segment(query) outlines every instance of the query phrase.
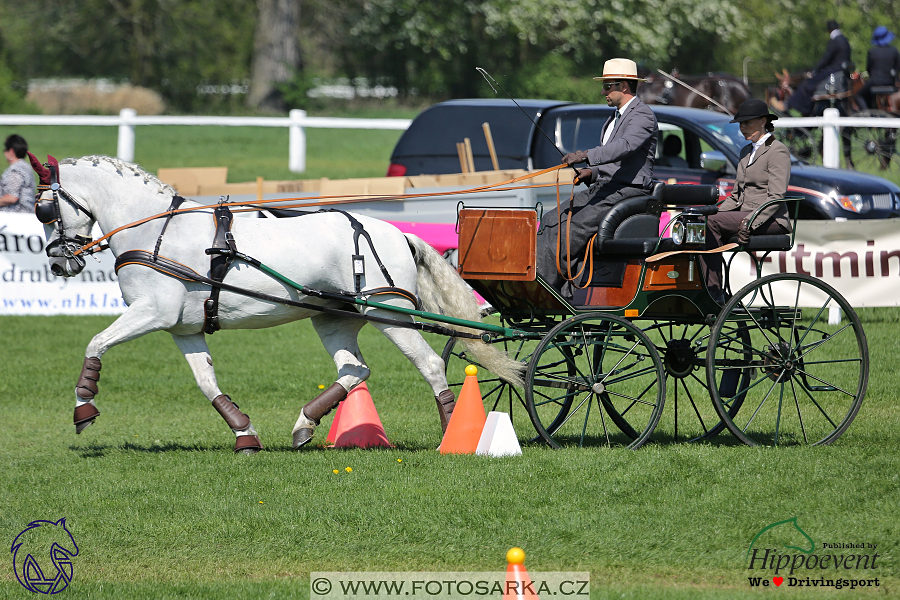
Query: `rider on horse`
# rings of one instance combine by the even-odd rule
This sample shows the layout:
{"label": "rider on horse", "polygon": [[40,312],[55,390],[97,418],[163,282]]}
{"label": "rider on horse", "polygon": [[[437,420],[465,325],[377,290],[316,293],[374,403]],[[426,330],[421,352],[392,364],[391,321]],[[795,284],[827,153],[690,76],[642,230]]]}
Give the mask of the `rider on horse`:
{"label": "rider on horse", "polygon": [[848,40],[841,31],[837,22],[833,20],[829,20],[826,25],[830,38],[824,54],[810,75],[786,101],[786,107],[797,111],[804,116],[808,116],[812,113],[814,105],[813,96],[819,83],[833,73],[842,71],[851,60],[851,48]]}

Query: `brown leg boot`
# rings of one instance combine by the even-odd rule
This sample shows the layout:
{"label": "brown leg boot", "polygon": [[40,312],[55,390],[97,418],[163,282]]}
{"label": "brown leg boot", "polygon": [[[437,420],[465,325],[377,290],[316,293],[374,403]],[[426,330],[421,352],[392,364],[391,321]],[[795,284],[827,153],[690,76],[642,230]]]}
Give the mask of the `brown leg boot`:
{"label": "brown leg boot", "polygon": [[312,439],[315,427],[319,424],[321,419],[337,406],[343,400],[347,397],[348,393],[339,383],[334,383],[314,399],[305,405],[292,433],[293,439],[293,448],[298,449],[307,443]]}
{"label": "brown leg boot", "polygon": [[102,366],[99,358],[86,356],[79,379],[76,385],[76,394],[81,400],[89,402],[76,407],[74,413],[74,424],[76,428],[76,434],[80,434],[85,428],[92,424],[100,412],[91,402],[98,391],[98,383]]}
{"label": "brown leg boot", "polygon": [[435,398],[439,413],[442,432],[446,432],[447,427],[456,403],[454,393],[449,389],[443,391],[437,396]]}

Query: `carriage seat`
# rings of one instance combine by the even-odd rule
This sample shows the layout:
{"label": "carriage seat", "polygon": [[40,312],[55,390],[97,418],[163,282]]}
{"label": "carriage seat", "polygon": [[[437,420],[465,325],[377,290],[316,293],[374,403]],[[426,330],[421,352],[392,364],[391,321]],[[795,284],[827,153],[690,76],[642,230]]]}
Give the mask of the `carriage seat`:
{"label": "carriage seat", "polygon": [[661,212],[669,207],[698,206],[714,207],[718,200],[718,187],[714,185],[674,184],[666,184],[662,182],[654,182],[648,195],[630,198],[616,204],[604,217],[599,226],[594,248],[595,254],[610,255],[650,256],[655,253],[677,249],[669,237],[660,239],[659,226]]}
{"label": "carriage seat", "polygon": [[841,70],[830,73],[822,80],[817,85],[813,94],[813,101],[829,99],[836,97],[845,97],[851,95],[851,74],[856,68],[855,63],[851,62],[844,62],[841,66]]}
{"label": "carriage seat", "polygon": [[891,95],[897,92],[897,87],[890,85],[882,85],[878,86],[870,86],[869,91],[873,96],[882,95]]}
{"label": "carriage seat", "polygon": [[[802,198],[795,196],[781,199],[771,200],[756,208],[750,216],[751,223],[755,221],[763,210],[772,204],[785,203],[788,207],[789,214],[793,207],[792,227],[791,232],[783,234],[768,234],[760,235],[752,234],[748,244],[743,245],[741,249],[745,251],[756,251],[767,252],[792,250],[794,241],[794,232],[796,232],[799,213],[799,204]],[[730,243],[738,243],[736,234],[727,241]]]}
{"label": "carriage seat", "polygon": [[[749,242],[741,248],[746,251],[761,251],[765,252],[776,251],[787,251],[793,248],[792,235],[788,233],[789,234],[760,235],[751,235]],[[736,235],[728,240],[728,243],[739,243]]]}

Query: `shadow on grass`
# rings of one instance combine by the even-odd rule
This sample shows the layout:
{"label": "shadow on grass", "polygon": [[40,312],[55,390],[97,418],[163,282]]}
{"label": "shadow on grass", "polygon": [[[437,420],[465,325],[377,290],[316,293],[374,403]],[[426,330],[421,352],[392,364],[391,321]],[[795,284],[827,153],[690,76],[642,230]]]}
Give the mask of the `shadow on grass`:
{"label": "shadow on grass", "polygon": [[209,452],[234,451],[230,446],[220,445],[167,443],[156,443],[145,445],[130,442],[122,444],[105,444],[69,445],[70,450],[80,454],[82,458],[102,458],[110,452],[133,452],[154,453],[177,452]]}
{"label": "shadow on grass", "polygon": [[[210,452],[232,454],[239,456],[246,456],[241,453],[235,453],[231,444],[186,444],[173,442],[163,443],[140,444],[131,442],[121,444],[102,444],[70,445],[69,450],[79,454],[81,458],[89,459],[94,458],[103,458],[112,453],[133,452],[151,454],[157,454],[173,452]],[[313,446],[309,445],[299,449],[294,449],[291,444],[271,445],[265,445],[261,453],[299,453],[343,452],[360,450],[356,447],[335,448],[322,445]],[[391,447],[376,447],[366,448],[367,452],[387,451],[406,451],[411,452],[427,450],[434,450],[435,446],[418,444],[401,443]]]}

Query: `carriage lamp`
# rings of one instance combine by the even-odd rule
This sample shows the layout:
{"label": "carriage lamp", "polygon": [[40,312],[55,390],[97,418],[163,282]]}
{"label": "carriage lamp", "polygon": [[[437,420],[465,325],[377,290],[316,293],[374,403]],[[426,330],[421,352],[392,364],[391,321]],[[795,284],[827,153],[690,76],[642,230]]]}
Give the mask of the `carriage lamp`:
{"label": "carriage lamp", "polygon": [[706,224],[704,215],[693,213],[688,209],[677,217],[672,227],[672,240],[677,245],[705,245]]}

